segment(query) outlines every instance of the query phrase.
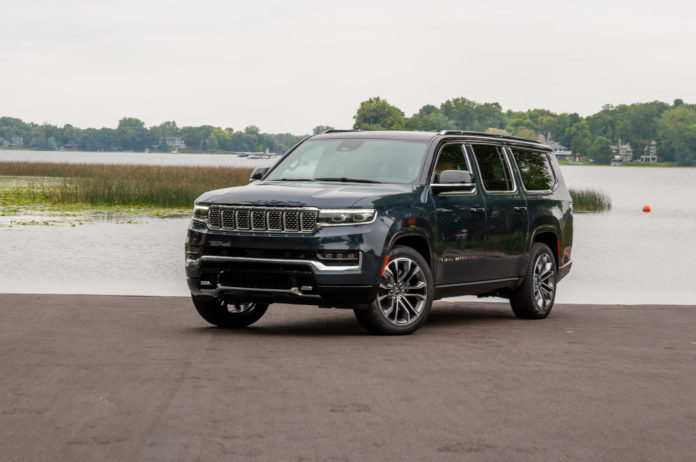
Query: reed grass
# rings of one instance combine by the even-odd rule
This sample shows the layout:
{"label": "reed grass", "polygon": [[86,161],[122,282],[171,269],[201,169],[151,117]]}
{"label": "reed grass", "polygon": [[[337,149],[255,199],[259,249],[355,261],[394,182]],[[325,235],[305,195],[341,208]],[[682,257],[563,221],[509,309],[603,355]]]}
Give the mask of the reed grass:
{"label": "reed grass", "polygon": [[611,199],[604,193],[600,191],[592,189],[570,189],[569,191],[573,201],[573,210],[576,212],[600,212],[609,210],[612,208]]}
{"label": "reed grass", "polygon": [[208,167],[117,165],[74,164],[64,163],[44,163],[0,162],[0,176],[37,177],[50,177],[60,179],[32,187],[34,193],[44,197],[48,202],[63,203],[78,203],[98,205],[176,207],[190,207],[197,196],[209,190],[247,184],[252,170],[248,169],[217,167]]}
{"label": "reed grass", "polygon": [[[239,168],[170,166],[164,167],[131,165],[5,162],[0,162],[0,176],[33,177],[53,178],[54,180],[37,184],[29,188],[15,188],[3,195],[3,205],[7,207],[14,201],[38,203],[73,204],[78,203],[99,206],[146,206],[176,208],[189,208],[196,197],[206,191],[247,184],[252,170]],[[575,212],[599,212],[611,209],[611,199],[602,192],[590,189],[570,189]]]}

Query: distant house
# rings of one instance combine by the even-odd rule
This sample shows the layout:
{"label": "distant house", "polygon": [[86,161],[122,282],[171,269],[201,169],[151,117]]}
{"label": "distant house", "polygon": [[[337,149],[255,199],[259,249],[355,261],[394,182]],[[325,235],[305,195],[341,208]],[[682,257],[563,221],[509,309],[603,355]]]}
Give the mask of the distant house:
{"label": "distant house", "polygon": [[[633,151],[629,143],[624,143],[619,139],[617,144],[611,146],[612,152],[613,157],[615,161],[617,160],[620,162],[631,162],[633,159]],[[614,164],[614,162],[611,163]]]}
{"label": "distant house", "polygon": [[657,144],[655,140],[652,140],[649,144],[644,147],[643,153],[640,157],[640,162],[647,163],[654,163],[658,162],[657,149]]}
{"label": "distant house", "polygon": [[572,153],[570,149],[553,140],[548,140],[546,143],[552,150],[554,154],[558,160],[568,160],[572,157]]}
{"label": "distant house", "polygon": [[24,145],[24,141],[22,136],[12,136],[8,140],[4,140],[3,145],[6,147],[23,147]]}
{"label": "distant house", "polygon": [[186,148],[184,140],[180,137],[171,136],[167,136],[160,140],[161,145],[163,140],[164,142],[171,151],[178,151],[179,148]]}

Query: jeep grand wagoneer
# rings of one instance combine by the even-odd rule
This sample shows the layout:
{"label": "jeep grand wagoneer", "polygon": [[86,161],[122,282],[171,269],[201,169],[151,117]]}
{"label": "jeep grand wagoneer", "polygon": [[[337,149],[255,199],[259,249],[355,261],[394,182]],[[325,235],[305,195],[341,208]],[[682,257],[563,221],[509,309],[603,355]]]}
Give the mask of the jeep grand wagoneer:
{"label": "jeep grand wagoneer", "polygon": [[467,294],[508,298],[515,316],[533,320],[546,317],[553,307],[557,284],[570,271],[573,230],[572,202],[556,161],[547,146],[527,139],[464,131],[420,132],[370,132],[331,130],[298,143],[270,169],[256,169],[249,185],[207,192],[196,200],[186,243],[186,271],[194,305],[203,318],[218,327],[241,328],[259,320],[271,303],[291,303],[353,309],[359,323],[373,334],[409,334],[425,323],[434,299]]}

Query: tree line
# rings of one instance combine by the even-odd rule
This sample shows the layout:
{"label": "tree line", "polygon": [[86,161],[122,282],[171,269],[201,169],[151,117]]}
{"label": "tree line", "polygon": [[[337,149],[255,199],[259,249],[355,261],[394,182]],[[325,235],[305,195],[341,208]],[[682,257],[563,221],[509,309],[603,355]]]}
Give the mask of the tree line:
{"label": "tree line", "polygon": [[[536,139],[553,140],[598,163],[609,164],[612,158],[611,145],[620,141],[631,144],[636,159],[654,139],[657,143],[657,153],[664,161],[696,166],[696,106],[677,99],[671,105],[660,101],[613,106],[605,105],[599,112],[584,118],[575,113],[557,114],[545,109],[532,109],[525,111],[504,111],[499,103],[479,103],[464,97],[449,99],[438,106],[427,104],[409,118],[402,110],[378,96],[361,102],[354,118],[354,128],[364,130],[412,130],[435,131],[450,129],[484,131]],[[194,152],[255,152],[266,151],[283,153],[306,135],[261,133],[257,126],[249,126],[240,131],[208,125],[179,127],[173,120],[147,128],[140,119],[127,117],[120,120],[117,128],[83,129],[67,124],[62,127],[46,124],[27,123],[17,118],[0,117],[0,147],[18,147],[49,150],[66,149],[93,151],[143,151],[147,149],[163,152],[179,149]],[[313,130],[314,135],[333,127],[327,125],[318,125]]]}
{"label": "tree line", "polygon": [[106,128],[91,128],[83,129],[67,124],[62,127],[46,124],[27,123],[18,118],[0,117],[0,147],[52,150],[65,149],[91,151],[143,151],[148,149],[157,152],[169,152],[174,149],[198,152],[257,152],[266,151],[283,153],[303,137],[287,133],[283,134],[261,133],[257,126],[249,126],[241,131],[207,125],[178,127],[175,121],[170,121],[147,128],[142,120],[127,117],[120,120],[116,129]]}
{"label": "tree line", "polygon": [[599,112],[584,118],[575,113],[557,114],[545,109],[532,109],[525,111],[503,111],[499,103],[480,103],[464,98],[456,98],[448,100],[438,106],[427,104],[410,117],[406,117],[403,111],[378,96],[362,102],[355,116],[354,128],[364,130],[413,130],[436,131],[450,129],[484,131],[536,139],[553,140],[598,163],[609,164],[612,158],[611,146],[620,140],[631,145],[636,159],[654,139],[657,144],[657,154],[665,161],[678,163],[682,165],[696,165],[696,105],[685,104],[683,100],[677,99],[671,104],[657,101],[614,106],[605,104]]}

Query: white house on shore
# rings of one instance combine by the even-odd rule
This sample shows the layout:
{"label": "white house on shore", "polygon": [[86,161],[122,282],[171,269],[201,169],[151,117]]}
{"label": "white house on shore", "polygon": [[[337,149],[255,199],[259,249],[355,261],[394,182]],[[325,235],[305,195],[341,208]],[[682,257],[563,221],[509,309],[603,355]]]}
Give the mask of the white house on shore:
{"label": "white house on shore", "polygon": [[643,153],[638,160],[643,163],[658,163],[657,148],[657,144],[655,140],[652,140],[649,144],[644,147]]}
{"label": "white house on shore", "polygon": [[553,140],[549,140],[545,142],[552,150],[554,154],[558,160],[568,160],[572,158],[572,153],[570,149]]}
{"label": "white house on shore", "polygon": [[620,139],[616,145],[612,145],[611,148],[614,161],[625,162],[631,162],[633,159],[633,150],[629,143],[623,143]]}

